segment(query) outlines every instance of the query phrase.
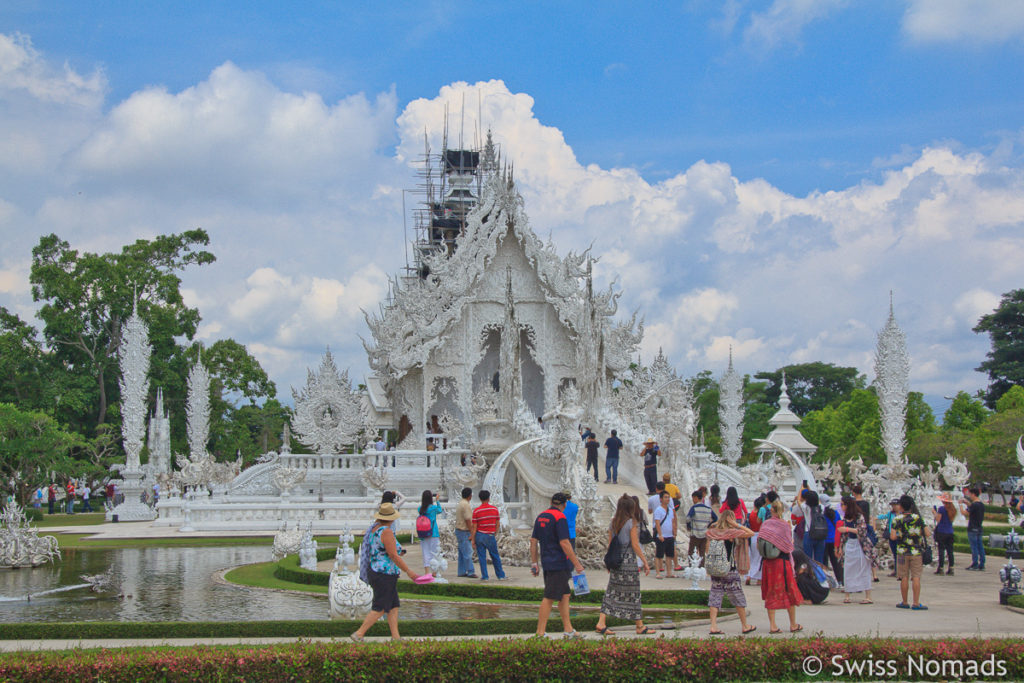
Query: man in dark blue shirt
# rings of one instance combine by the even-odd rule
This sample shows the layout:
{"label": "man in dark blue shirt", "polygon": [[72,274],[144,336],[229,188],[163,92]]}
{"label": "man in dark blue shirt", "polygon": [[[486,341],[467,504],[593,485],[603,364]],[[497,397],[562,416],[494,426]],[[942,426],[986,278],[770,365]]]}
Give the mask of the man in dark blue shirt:
{"label": "man in dark blue shirt", "polygon": [[655,488],[658,482],[657,469],[657,458],[660,454],[659,448],[654,438],[648,438],[645,442],[643,451],[640,456],[643,458],[644,474],[645,482],[648,488],[648,495],[654,495],[656,491]]}
{"label": "man in dark blue shirt", "polygon": [[552,495],[551,508],[541,513],[536,520],[530,542],[531,570],[536,577],[543,567],[544,583],[544,594],[540,608],[536,636],[544,636],[552,607],[557,600],[565,638],[579,638],[583,636],[572,627],[569,611],[570,588],[569,584],[573,567],[578,572],[583,572],[583,567],[570,544],[568,524],[564,512],[568,496],[561,492]]}
{"label": "man in dark blue shirt", "polygon": [[622,441],[618,438],[616,430],[611,430],[611,436],[605,441],[604,445],[607,451],[605,467],[606,475],[605,483],[617,483],[617,473],[619,461],[619,453],[623,445]]}
{"label": "man in dark blue shirt", "polygon": [[595,436],[592,432],[584,444],[586,451],[586,470],[589,474],[592,465],[595,481],[599,481],[598,468],[598,454],[599,444]]}

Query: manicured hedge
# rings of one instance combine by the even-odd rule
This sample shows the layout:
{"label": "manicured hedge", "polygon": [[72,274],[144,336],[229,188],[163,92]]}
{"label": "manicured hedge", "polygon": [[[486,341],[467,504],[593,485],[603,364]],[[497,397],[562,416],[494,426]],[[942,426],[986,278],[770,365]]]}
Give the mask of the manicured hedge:
{"label": "manicured hedge", "polygon": [[[353,620],[252,621],[242,622],[126,622],[0,623],[0,640],[31,640],[50,639],[67,640],[90,639],[153,639],[235,637],[331,637],[344,638],[357,629],[361,622]],[[402,635],[422,637],[445,636],[466,636],[533,633],[536,627],[537,619],[500,619],[404,620],[399,623]],[[598,620],[598,614],[574,615],[572,624],[579,630],[593,630]],[[388,636],[389,632],[386,622],[382,619],[370,629],[369,636]],[[561,632],[561,622],[556,612],[549,621],[549,631]],[[632,624],[634,622],[611,618],[607,622],[612,625]]]}
{"label": "manicured hedge", "polygon": [[[105,650],[8,654],[0,656],[0,679],[36,683],[70,680],[107,682],[152,681],[193,683],[257,680],[266,683],[293,681],[464,681],[475,680],[510,681],[559,680],[622,681],[877,680],[937,680],[955,678],[1024,679],[1024,644],[1018,639],[954,639],[948,640],[765,638],[748,637],[719,640],[645,639],[612,639],[579,642],[521,639],[363,644],[324,643],[258,647]],[[804,671],[808,664],[821,663],[821,675],[809,677]],[[941,674],[922,670],[927,665],[941,668]],[[982,666],[995,670],[987,675]]]}
{"label": "manicured hedge", "polygon": [[[437,583],[419,584],[409,581],[399,581],[397,590],[404,595],[426,595],[471,598],[483,600],[506,600],[530,602],[539,602],[543,595],[542,587],[532,588],[511,586],[452,583],[443,584]],[[306,585],[329,585],[329,572],[313,572],[299,568],[297,556],[289,556],[280,561],[273,575],[279,580]],[[707,605],[708,590],[644,590],[643,601],[648,604],[691,605]],[[573,602],[601,604],[605,591],[593,588],[588,595],[572,598]],[[325,551],[319,550],[317,559],[326,559],[333,556],[333,550],[324,558],[319,557]]]}
{"label": "manicured hedge", "polygon": [[1024,609],[1024,595],[1017,595],[1015,596],[1009,596],[1008,601],[1009,605],[1019,608]]}

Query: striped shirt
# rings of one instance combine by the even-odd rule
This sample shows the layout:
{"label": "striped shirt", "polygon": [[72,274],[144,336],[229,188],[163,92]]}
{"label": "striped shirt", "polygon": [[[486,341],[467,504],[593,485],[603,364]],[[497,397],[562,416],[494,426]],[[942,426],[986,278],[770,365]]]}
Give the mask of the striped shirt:
{"label": "striped shirt", "polygon": [[500,513],[496,507],[488,503],[483,503],[473,511],[472,520],[476,527],[477,533],[495,534],[499,523]]}

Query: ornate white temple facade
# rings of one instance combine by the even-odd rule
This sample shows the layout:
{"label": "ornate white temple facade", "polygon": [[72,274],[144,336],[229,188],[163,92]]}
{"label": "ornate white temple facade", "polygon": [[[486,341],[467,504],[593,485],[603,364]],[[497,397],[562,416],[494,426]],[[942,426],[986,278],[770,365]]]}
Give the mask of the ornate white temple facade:
{"label": "ornate white temple facade", "polygon": [[[372,339],[364,342],[372,372],[364,392],[353,391],[347,373],[337,371],[329,350],[303,390],[294,392],[296,411],[281,453],[270,453],[229,481],[195,481],[172,480],[157,523],[193,529],[271,529],[298,523],[329,531],[367,522],[383,490],[398,489],[414,500],[423,489],[441,490],[454,505],[463,486],[490,488],[510,527],[526,526],[558,490],[571,490],[583,509],[582,526],[610,509],[617,492],[606,489],[585,472],[580,425],[589,425],[604,438],[614,428],[624,443],[618,481],[643,493],[640,451],[646,437],[658,439],[664,454],[660,466],[685,492],[714,481],[750,492],[785,477],[791,483],[808,475],[794,463],[787,477],[773,462],[738,469],[696,446],[692,390],[660,354],[649,368],[632,368],[644,328],[635,315],[617,320],[618,293],[611,288],[595,291],[590,251],[560,255],[551,242],[543,243],[533,231],[511,173],[500,170],[491,138],[480,151],[443,151],[440,189],[426,203],[414,267],[392,281],[392,294],[378,314],[366,316]],[[372,445],[383,428],[398,436],[397,448],[381,452]],[[292,454],[289,432],[315,453]],[[416,505],[408,504],[402,514],[412,521]]]}

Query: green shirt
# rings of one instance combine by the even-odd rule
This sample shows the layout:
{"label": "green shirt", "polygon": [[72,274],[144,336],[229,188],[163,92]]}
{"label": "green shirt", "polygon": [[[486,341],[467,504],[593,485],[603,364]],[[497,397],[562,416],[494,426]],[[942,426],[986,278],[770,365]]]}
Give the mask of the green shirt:
{"label": "green shirt", "polygon": [[897,533],[897,554],[902,555],[922,555],[925,536],[925,525],[920,516],[912,513],[907,513],[894,519],[892,529]]}

